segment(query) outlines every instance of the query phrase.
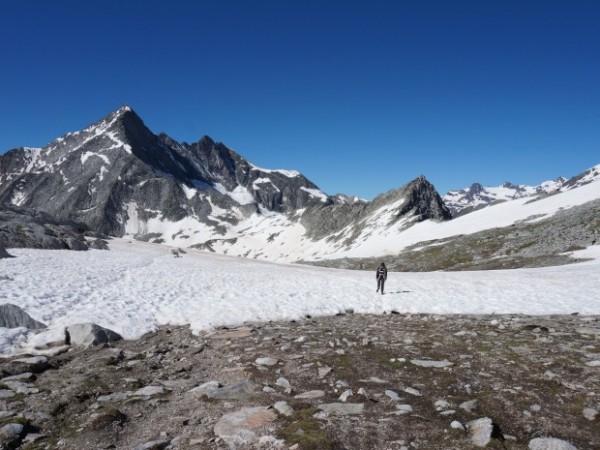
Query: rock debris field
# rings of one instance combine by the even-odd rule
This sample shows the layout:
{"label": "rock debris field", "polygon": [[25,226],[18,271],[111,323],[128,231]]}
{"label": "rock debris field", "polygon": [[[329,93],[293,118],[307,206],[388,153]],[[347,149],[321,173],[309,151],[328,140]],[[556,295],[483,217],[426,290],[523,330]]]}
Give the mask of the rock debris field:
{"label": "rock debris field", "polygon": [[7,449],[392,449],[600,449],[600,318],[596,316],[448,315],[358,315],[348,311],[341,315],[282,322],[251,323],[192,334],[188,327],[163,327],[138,339],[113,342],[110,346],[83,349],[67,346],[51,348],[46,356],[22,356],[3,360],[0,393],[0,448]]}

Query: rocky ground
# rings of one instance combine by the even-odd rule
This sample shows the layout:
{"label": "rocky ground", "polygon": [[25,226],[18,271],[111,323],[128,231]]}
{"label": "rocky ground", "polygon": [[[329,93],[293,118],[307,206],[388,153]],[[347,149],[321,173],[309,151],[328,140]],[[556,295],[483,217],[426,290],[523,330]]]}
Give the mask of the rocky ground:
{"label": "rocky ground", "polygon": [[230,448],[301,449],[567,449],[600,449],[600,317],[560,316],[545,317],[507,316],[446,316],[389,314],[378,316],[348,314],[297,321],[249,324],[192,335],[187,327],[164,327],[137,340],[117,342],[108,347],[86,349],[57,348],[54,356],[3,360],[0,366],[3,373],[0,389],[0,449],[226,449]]}

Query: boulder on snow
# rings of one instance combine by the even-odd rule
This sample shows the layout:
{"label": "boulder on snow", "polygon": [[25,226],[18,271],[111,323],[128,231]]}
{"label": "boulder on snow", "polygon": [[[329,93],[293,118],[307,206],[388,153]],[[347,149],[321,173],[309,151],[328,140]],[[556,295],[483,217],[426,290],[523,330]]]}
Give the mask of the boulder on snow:
{"label": "boulder on snow", "polygon": [[93,323],[82,323],[71,325],[65,328],[65,344],[87,348],[100,345],[111,342],[122,340],[122,336],[112,330],[105,328]]}
{"label": "boulder on snow", "polygon": [[7,258],[14,257],[8,253],[4,247],[0,245],[0,259],[5,258]]}
{"label": "boulder on snow", "polygon": [[0,307],[0,327],[11,328],[25,327],[31,329],[37,329],[46,328],[46,325],[35,320],[24,311],[23,309],[16,305],[12,304],[2,304]]}
{"label": "boulder on snow", "polygon": [[109,250],[108,244],[105,240],[101,239],[96,239],[89,243],[89,248],[99,250]]}

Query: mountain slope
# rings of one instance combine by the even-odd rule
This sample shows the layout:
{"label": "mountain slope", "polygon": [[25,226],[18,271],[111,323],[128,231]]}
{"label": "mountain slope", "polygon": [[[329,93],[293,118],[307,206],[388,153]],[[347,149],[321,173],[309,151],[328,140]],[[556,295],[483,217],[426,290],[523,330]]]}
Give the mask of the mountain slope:
{"label": "mountain slope", "polygon": [[450,215],[434,188],[423,179],[383,195],[370,203],[343,195],[327,196],[313,183],[296,171],[262,169],[254,165],[226,146],[206,136],[194,144],[180,143],[164,134],[154,135],[130,107],[125,106],[79,132],[69,133],[40,149],[18,148],[0,156],[0,202],[43,210],[59,218],[80,222],[101,233],[243,256],[268,258],[288,261],[325,254],[347,247],[364,233],[377,233],[391,227],[404,228],[423,219],[448,220]]}

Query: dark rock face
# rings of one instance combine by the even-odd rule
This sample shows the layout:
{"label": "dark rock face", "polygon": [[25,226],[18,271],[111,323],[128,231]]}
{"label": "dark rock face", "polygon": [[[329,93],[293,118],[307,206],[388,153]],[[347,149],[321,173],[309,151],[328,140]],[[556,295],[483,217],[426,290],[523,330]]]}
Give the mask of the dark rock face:
{"label": "dark rock face", "polygon": [[0,259],[5,258],[9,258],[13,256],[9,254],[4,247],[0,245]]}
{"label": "dark rock face", "polygon": [[35,329],[46,328],[46,325],[35,320],[24,311],[23,309],[16,305],[10,304],[2,304],[0,307],[0,327],[11,328],[25,327],[31,329]]}
{"label": "dark rock face", "polygon": [[88,248],[83,234],[87,229],[86,225],[66,220],[59,220],[47,213],[28,208],[0,204],[0,247],[11,248],[65,249],[84,250]]}
{"label": "dark rock face", "polygon": [[404,187],[403,191],[407,200],[398,212],[397,217],[400,217],[410,213],[414,214],[418,221],[423,221],[429,219],[440,221],[450,220],[452,216],[449,209],[447,208],[442,199],[432,184],[426,180],[424,176],[421,176],[414,180]]}

